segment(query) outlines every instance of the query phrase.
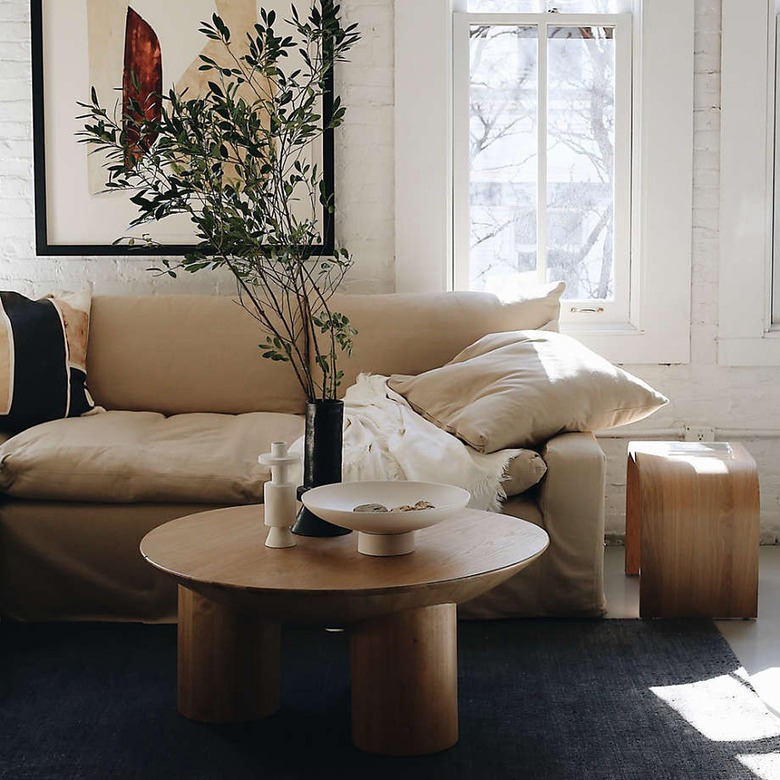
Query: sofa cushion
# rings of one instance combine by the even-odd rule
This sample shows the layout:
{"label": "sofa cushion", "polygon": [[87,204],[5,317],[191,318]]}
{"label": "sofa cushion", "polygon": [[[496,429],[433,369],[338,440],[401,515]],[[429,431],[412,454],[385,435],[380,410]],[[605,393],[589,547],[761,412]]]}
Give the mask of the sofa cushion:
{"label": "sofa cushion", "polygon": [[98,502],[173,502],[219,504],[239,504],[263,501],[263,485],[271,477],[268,468],[258,463],[258,455],[269,451],[272,441],[293,441],[303,434],[304,420],[302,416],[262,412],[233,415],[206,413],[183,414],[167,418],[158,413],[111,411],[99,415],[54,421],[30,428],[7,441],[0,449],[0,486],[8,495],[19,498]]}
{"label": "sofa cushion", "polygon": [[0,292],[0,430],[16,433],[39,423],[60,418],[78,416],[94,409],[95,405],[86,387],[86,363],[91,294],[89,288],[75,293],[55,293],[39,300],[32,300],[16,292]]}
{"label": "sofa cushion", "polygon": [[548,328],[557,330],[561,296],[565,287],[564,282],[553,282],[528,288],[518,300],[503,303],[492,293],[468,292],[368,294],[336,294],[330,301],[331,309],[345,314],[358,332],[354,338],[351,356],[339,355],[338,366],[344,373],[341,392],[354,383],[360,372],[384,375],[399,374],[413,375],[441,366],[482,335],[493,332]]}
{"label": "sofa cushion", "polygon": [[519,331],[485,335],[445,365],[417,376],[391,377],[387,384],[404,397],[417,412],[483,453],[511,447],[532,447],[564,431],[592,431],[614,427],[644,418],[668,402],[667,398],[636,377],[613,365],[572,338],[559,333],[535,331]]}
{"label": "sofa cushion", "polygon": [[265,335],[256,321],[232,297],[217,295],[142,295],[138,296],[97,296],[93,299],[88,358],[90,388],[97,403],[109,409],[151,411],[170,415],[193,412],[213,412],[232,414],[261,411],[304,414],[306,398],[290,364],[261,358],[260,346],[265,340]]}

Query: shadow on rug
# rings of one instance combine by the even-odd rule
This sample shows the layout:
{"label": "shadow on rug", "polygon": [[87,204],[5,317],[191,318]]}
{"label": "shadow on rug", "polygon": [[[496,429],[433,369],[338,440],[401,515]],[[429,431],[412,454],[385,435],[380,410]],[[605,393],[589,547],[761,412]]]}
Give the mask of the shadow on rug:
{"label": "shadow on rug", "polygon": [[462,622],[459,627],[459,743],[440,754],[416,758],[391,758],[364,754],[351,747],[347,635],[312,629],[285,629],[282,709],[271,718],[242,726],[208,726],[188,721],[176,713],[175,627],[128,624],[0,624],[0,777],[11,779],[107,778],[112,780],[170,778],[230,780],[324,776],[415,779],[572,778],[702,780],[780,777],[780,726],[737,672],[738,660],[710,621],[559,621]]}

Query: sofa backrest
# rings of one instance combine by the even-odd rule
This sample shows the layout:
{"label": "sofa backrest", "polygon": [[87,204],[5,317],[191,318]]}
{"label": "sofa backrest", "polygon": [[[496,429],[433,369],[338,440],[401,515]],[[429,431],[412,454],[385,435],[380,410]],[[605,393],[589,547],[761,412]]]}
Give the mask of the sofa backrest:
{"label": "sofa backrest", "polygon": [[258,346],[264,339],[255,320],[230,297],[203,295],[157,295],[151,296],[94,296],[92,303],[87,362],[88,387],[96,402],[109,409],[157,411],[166,414],[193,412],[237,413],[259,411],[302,413],[305,409],[305,396],[288,364],[262,359]]}
{"label": "sofa backrest", "polygon": [[[304,413],[306,398],[289,364],[262,359],[258,346],[265,338],[255,320],[230,297],[203,295],[154,295],[150,296],[94,296],[92,303],[87,363],[89,389],[98,404],[110,409],[154,411],[169,414],[192,412],[243,413],[253,411]],[[528,293],[524,300],[503,304],[493,294],[472,292],[421,294],[395,294],[335,295],[330,307],[347,315],[358,331],[351,358],[340,354],[338,365],[345,375],[340,390],[341,395],[362,371],[380,374],[416,374],[442,365],[486,333],[557,326],[563,283],[551,283]]]}
{"label": "sofa backrest", "polygon": [[465,292],[390,294],[337,294],[330,301],[331,310],[345,314],[359,333],[354,339],[352,357],[340,356],[338,364],[345,376],[340,388],[341,394],[353,383],[360,372],[414,375],[445,364],[464,348],[488,333],[544,328],[557,330],[563,282],[554,282],[531,289],[522,300],[504,303],[491,293]]}

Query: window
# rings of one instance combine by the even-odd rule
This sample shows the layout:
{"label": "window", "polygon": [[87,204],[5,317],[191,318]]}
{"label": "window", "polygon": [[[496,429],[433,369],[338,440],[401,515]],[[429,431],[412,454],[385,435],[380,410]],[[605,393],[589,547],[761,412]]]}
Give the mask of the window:
{"label": "window", "polygon": [[[616,321],[628,319],[629,297],[631,194],[631,23],[629,15],[602,14],[574,15],[560,13],[456,13],[453,34],[454,72],[454,289],[485,290],[510,300],[527,284],[564,279],[568,313]],[[469,10],[481,11],[511,5],[499,0],[470,0]],[[590,11],[605,10],[604,0],[581,0],[576,5]]]}
{"label": "window", "polygon": [[778,221],[780,202],[780,169],[776,147],[778,134],[777,105],[777,12],[775,0],[760,0],[747,4],[737,0],[722,0],[721,96],[720,235],[718,359],[723,366],[780,365],[780,234]]}
{"label": "window", "polygon": [[[560,0],[553,5],[523,0],[395,0],[396,223],[396,289],[400,291],[438,291],[471,285],[473,243],[490,234],[491,248],[474,247],[474,271],[495,263],[499,277],[489,285],[509,295],[505,278],[549,278],[566,270],[570,300],[563,308],[562,328],[616,363],[685,363],[689,358],[693,120],[693,4],[669,0],[602,0],[599,15],[592,14],[596,0]],[[540,139],[529,162],[513,147],[512,176],[499,176],[493,156],[501,146],[485,149],[473,178],[470,169],[471,120],[472,43],[484,53],[496,43],[512,48],[514,68],[524,67],[528,75],[514,97],[499,82],[495,109],[506,103],[505,121],[525,137]],[[593,157],[594,139],[586,146],[591,155],[575,153],[573,135],[564,143],[567,125],[592,104],[596,78],[589,64],[598,46],[600,55],[612,59],[612,85],[601,115],[612,124],[613,164]],[[536,103],[547,101],[550,111],[529,111],[526,99],[535,93]],[[587,138],[587,122],[573,129]],[[607,213],[610,191],[614,213]],[[628,134],[619,126],[631,122]]]}

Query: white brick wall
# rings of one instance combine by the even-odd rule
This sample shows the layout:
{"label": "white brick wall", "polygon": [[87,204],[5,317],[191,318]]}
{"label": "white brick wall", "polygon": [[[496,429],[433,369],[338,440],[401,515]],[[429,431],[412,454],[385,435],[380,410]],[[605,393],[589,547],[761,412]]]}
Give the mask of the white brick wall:
{"label": "white brick wall", "polygon": [[[717,365],[717,340],[720,114],[720,0],[696,0],[694,111],[694,195],[693,199],[691,364],[686,366],[626,366],[630,370],[655,386],[671,399],[671,404],[643,422],[620,431],[621,438],[604,438],[600,440],[608,456],[607,520],[608,537],[620,537],[624,530],[625,472],[626,439],[634,430],[636,438],[643,438],[642,432],[666,431],[655,438],[671,438],[670,432],[687,424],[713,426],[719,439],[742,440],[757,462],[761,489],[763,542],[776,542],[780,533],[780,462],[778,458],[780,431],[780,391],[777,368],[725,368]],[[745,434],[762,432],[758,437]]]}
{"label": "white brick wall", "polygon": [[[608,533],[620,537],[624,527],[625,453],[627,437],[666,437],[686,424],[714,426],[724,437],[743,440],[758,462],[762,493],[762,528],[766,542],[780,536],[780,436],[766,436],[767,429],[780,430],[780,393],[777,368],[722,368],[716,362],[718,271],[720,0],[696,0],[695,68],[694,203],[692,294],[692,363],[686,366],[626,366],[670,397],[673,402],[654,416],[620,432],[621,438],[601,438],[608,457]],[[346,125],[338,131],[336,142],[337,239],[353,251],[357,263],[346,285],[352,292],[379,292],[393,290],[393,0],[342,0],[346,20],[358,22],[364,38],[337,74],[337,88],[348,108]],[[29,0],[0,0],[0,286],[36,295],[57,287],[72,287],[91,281],[97,293],[230,292],[230,279],[204,274],[177,280],[156,277],[145,271],[150,261],[107,258],[38,258],[34,256],[33,229]],[[759,439],[744,434],[755,430],[765,432]]]}

